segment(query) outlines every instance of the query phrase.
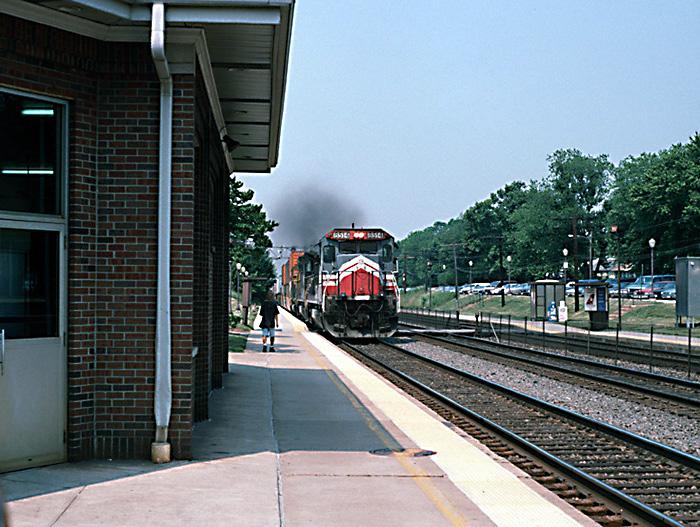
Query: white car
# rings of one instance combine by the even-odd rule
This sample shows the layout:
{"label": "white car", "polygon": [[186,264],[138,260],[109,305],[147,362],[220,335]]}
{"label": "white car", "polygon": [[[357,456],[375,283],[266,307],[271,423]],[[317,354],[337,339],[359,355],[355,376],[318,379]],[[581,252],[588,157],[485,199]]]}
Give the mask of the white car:
{"label": "white car", "polygon": [[468,294],[485,294],[486,290],[491,285],[488,283],[473,283],[475,284],[470,284],[470,288],[468,292]]}

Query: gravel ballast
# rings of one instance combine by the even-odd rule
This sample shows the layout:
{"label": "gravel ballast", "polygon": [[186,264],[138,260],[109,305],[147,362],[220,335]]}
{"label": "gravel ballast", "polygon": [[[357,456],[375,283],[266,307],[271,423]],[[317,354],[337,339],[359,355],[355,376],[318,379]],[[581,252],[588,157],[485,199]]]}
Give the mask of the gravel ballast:
{"label": "gravel ballast", "polygon": [[471,356],[466,354],[408,338],[395,338],[394,343],[410,351],[432,359],[437,360],[532,396],[577,412],[673,447],[696,456],[700,455],[700,420],[676,415],[635,402],[597,392],[588,388],[524,371],[517,368]]}

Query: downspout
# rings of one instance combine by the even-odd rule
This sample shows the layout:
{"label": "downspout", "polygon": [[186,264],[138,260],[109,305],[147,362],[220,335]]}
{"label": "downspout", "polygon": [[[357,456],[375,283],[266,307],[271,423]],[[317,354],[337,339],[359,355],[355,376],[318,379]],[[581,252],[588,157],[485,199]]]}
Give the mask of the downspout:
{"label": "downspout", "polygon": [[165,11],[163,3],[156,3],[152,5],[151,44],[152,56],[160,84],[159,180],[157,305],[155,345],[155,385],[154,408],[156,427],[155,441],[151,448],[152,461],[160,463],[170,461],[170,446],[168,442],[168,429],[171,411],[172,396],[171,375],[171,327],[170,304],[170,245],[171,223],[171,168],[172,146],[172,80],[165,51]]}

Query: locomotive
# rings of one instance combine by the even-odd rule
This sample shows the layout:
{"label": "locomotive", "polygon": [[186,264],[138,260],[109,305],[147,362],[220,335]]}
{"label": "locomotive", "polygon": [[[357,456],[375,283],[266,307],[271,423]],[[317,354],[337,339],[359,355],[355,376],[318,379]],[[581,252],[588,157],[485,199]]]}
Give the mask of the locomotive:
{"label": "locomotive", "polygon": [[303,251],[293,250],[288,261],[282,267],[282,276],[280,293],[282,305],[311,325],[336,337],[353,338],[366,338],[389,337],[397,331],[400,302],[399,290],[396,278],[397,272],[396,243],[391,235],[381,229],[357,229],[353,227],[332,229],[318,243]]}

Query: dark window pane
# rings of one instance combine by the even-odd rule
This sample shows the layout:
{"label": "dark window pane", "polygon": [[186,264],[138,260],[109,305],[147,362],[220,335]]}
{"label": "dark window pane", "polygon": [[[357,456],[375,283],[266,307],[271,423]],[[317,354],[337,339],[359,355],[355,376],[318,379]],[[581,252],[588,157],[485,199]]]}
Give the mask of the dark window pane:
{"label": "dark window pane", "polygon": [[378,250],[378,242],[374,241],[364,241],[360,242],[359,241],[360,251],[363,254],[376,254]]}
{"label": "dark window pane", "polygon": [[345,242],[340,242],[339,245],[339,250],[341,254],[354,254],[357,252],[356,243],[353,241],[347,241]]}
{"label": "dark window pane", "polygon": [[0,91],[0,189],[0,210],[49,214],[60,214],[60,195],[62,139],[61,129],[62,117],[62,106],[51,103]]}
{"label": "dark window pane", "polygon": [[329,245],[324,247],[323,258],[324,262],[327,263],[331,263],[335,262],[336,255],[336,251],[334,246]]}
{"label": "dark window pane", "polygon": [[392,245],[388,244],[385,244],[382,249],[382,253],[383,261],[387,262],[391,262],[393,258],[393,252]]}
{"label": "dark window pane", "polygon": [[0,329],[4,329],[6,338],[33,338],[58,336],[58,293],[59,289],[58,270],[58,234],[53,232],[6,229],[0,229]]}

